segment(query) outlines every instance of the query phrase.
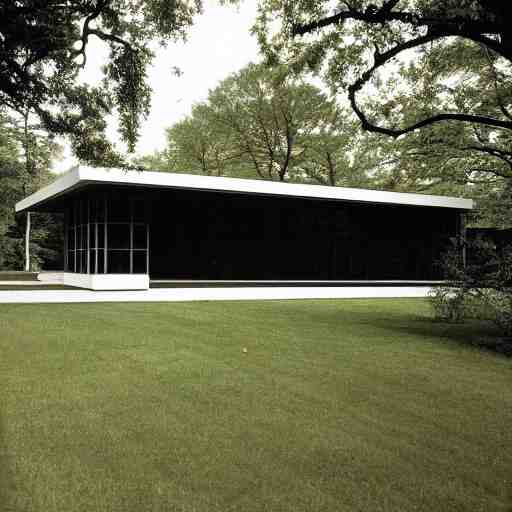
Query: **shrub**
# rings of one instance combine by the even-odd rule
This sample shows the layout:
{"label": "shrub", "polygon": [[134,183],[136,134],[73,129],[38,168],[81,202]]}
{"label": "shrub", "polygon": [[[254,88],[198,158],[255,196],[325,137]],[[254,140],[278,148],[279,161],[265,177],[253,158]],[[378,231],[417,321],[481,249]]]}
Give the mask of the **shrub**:
{"label": "shrub", "polygon": [[[459,239],[454,242],[453,248],[444,255],[442,266],[447,284],[433,289],[429,298],[436,318],[441,320],[459,322],[468,317],[486,318],[494,322],[505,336],[512,338],[512,246],[498,246],[490,240],[477,239],[469,242]],[[463,248],[466,252],[468,263],[463,262]]]}
{"label": "shrub", "polygon": [[454,322],[462,322],[466,314],[465,302],[466,302],[464,294],[460,288],[456,288],[449,286],[440,286],[433,288],[429,294],[430,303],[433,309],[435,318],[439,320]]}
{"label": "shrub", "polygon": [[490,290],[486,293],[482,294],[482,301],[488,310],[490,319],[494,322],[506,337],[510,337],[512,340],[512,288],[507,291],[502,291]]}

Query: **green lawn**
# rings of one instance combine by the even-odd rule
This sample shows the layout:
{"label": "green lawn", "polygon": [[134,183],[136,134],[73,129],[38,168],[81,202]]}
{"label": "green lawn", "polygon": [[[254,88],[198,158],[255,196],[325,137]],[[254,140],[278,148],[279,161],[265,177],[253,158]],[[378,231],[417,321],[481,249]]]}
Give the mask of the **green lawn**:
{"label": "green lawn", "polygon": [[512,511],[512,359],[468,345],[487,335],[484,324],[444,325],[431,321],[427,303],[421,300],[336,300],[304,301],[129,304],[0,305],[0,510],[36,512],[161,511],[199,512],[232,511]]}

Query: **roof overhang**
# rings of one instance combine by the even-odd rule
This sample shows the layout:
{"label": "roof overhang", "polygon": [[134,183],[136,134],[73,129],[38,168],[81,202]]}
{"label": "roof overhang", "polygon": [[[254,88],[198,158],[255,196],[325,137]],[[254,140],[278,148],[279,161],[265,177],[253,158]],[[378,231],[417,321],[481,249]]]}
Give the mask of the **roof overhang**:
{"label": "roof overhang", "polygon": [[270,181],[159,172],[138,171],[78,166],[73,168],[50,184],[15,204],[16,212],[30,210],[67,193],[90,184],[132,185],[132,186],[224,192],[304,198],[357,202],[381,204],[438,207],[465,210],[473,209],[473,201],[469,199],[441,196],[350,188],[275,182]]}

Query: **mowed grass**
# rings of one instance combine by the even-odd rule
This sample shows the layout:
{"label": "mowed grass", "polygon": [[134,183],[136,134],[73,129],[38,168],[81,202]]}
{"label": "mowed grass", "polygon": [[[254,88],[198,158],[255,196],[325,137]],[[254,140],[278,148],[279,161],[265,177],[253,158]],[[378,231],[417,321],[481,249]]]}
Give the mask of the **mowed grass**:
{"label": "mowed grass", "polygon": [[488,334],[488,325],[444,325],[432,321],[425,300],[340,300],[336,301],[299,301],[127,304],[0,305],[0,510],[35,512],[108,511],[512,511],[512,359],[466,345]]}

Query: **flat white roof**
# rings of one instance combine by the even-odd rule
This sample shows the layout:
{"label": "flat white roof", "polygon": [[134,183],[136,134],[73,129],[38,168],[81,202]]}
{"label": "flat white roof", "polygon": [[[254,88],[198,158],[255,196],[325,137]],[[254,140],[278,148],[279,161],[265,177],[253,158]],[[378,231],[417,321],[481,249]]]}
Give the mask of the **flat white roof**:
{"label": "flat white roof", "polygon": [[351,188],[276,182],[270,181],[159,172],[138,171],[80,166],[72,169],[47,186],[39,190],[17,203],[15,207],[17,212],[29,209],[71,191],[89,184],[119,184],[162,188],[189,189],[267,195],[323,199],[370,203],[439,207],[468,210],[473,208],[473,201],[469,199],[408,193],[403,193]]}

